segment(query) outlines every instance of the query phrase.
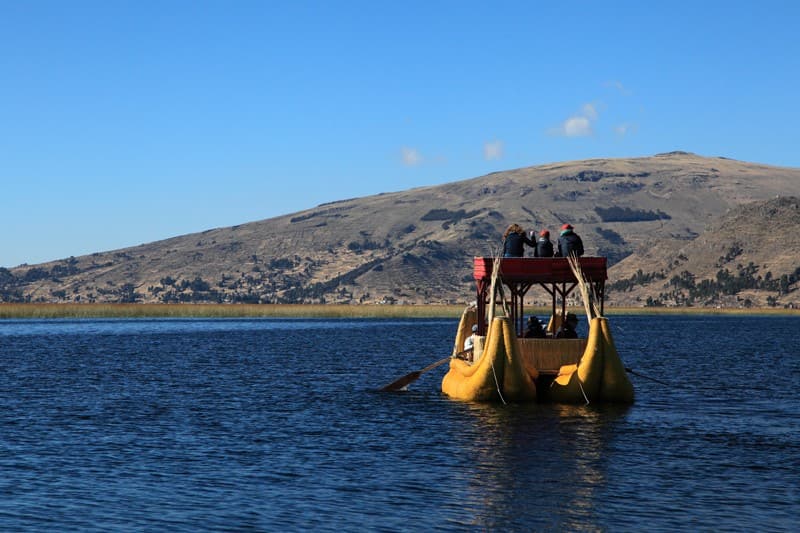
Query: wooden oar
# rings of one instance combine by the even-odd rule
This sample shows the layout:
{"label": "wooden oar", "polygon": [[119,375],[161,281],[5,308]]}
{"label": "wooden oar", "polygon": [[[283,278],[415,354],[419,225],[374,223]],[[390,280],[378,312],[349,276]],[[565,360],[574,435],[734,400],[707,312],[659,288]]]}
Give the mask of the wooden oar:
{"label": "wooden oar", "polygon": [[436,368],[451,360],[453,357],[447,357],[427,366],[420,370],[417,370],[403,376],[378,390],[384,392],[398,391],[415,381],[424,373]]}

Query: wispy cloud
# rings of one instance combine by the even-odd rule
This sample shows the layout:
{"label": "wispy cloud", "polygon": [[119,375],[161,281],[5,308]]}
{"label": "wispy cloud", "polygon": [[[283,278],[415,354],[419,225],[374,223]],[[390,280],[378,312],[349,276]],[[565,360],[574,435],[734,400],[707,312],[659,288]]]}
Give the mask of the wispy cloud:
{"label": "wispy cloud", "polygon": [[604,82],[604,87],[611,88],[617,90],[621,94],[625,96],[630,96],[634,93],[632,91],[624,86],[622,82],[615,80],[611,81]]}
{"label": "wispy cloud", "polygon": [[503,141],[499,140],[493,140],[495,141],[485,142],[483,150],[485,160],[497,160],[502,158],[504,153],[504,145]]}
{"label": "wispy cloud", "polygon": [[417,149],[408,147],[403,147],[401,150],[401,155],[403,164],[407,166],[416,166],[422,163],[423,157]]}
{"label": "wispy cloud", "polygon": [[614,127],[614,130],[617,136],[624,137],[630,134],[634,134],[638,129],[638,125],[634,123],[623,123]]}
{"label": "wispy cloud", "polygon": [[[549,130],[549,135],[568,137],[587,137],[594,136],[596,123],[600,120],[600,114],[607,112],[607,105],[602,99],[592,102],[584,103],[579,110],[567,118],[559,125]],[[624,122],[613,127],[613,132],[621,138],[634,133],[638,130],[638,125],[630,122]],[[625,96],[629,96],[633,93],[618,81],[607,81],[603,86],[619,92]]]}

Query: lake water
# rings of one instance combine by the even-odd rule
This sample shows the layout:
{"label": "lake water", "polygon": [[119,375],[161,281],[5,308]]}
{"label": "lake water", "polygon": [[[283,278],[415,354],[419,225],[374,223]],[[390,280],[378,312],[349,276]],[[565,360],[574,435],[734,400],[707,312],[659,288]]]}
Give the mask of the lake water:
{"label": "lake water", "polygon": [[793,317],[674,317],[612,316],[609,322],[624,364],[638,373],[667,382],[671,387],[632,375],[638,401],[633,406],[481,405],[451,401],[439,391],[446,364],[424,375],[404,393],[378,393],[374,389],[450,354],[456,320],[0,320],[0,531],[294,531],[503,530],[635,531],[641,530],[792,531],[800,525],[800,319]]}

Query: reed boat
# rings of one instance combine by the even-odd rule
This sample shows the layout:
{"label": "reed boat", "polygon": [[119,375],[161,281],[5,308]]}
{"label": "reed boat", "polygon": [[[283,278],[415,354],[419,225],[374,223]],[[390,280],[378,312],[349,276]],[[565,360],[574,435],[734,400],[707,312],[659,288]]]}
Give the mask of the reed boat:
{"label": "reed boat", "polygon": [[[558,258],[495,258],[475,257],[474,264],[477,300],[462,313],[456,335],[449,369],[442,381],[442,391],[454,399],[483,402],[490,402],[633,403],[634,390],[614,343],[608,319],[603,316],[605,282],[607,278],[606,257]],[[524,297],[533,286],[541,287],[551,295],[552,307],[544,338],[525,338],[524,333],[525,316]],[[575,289],[580,289],[589,326],[587,338],[556,338],[556,333],[567,315],[567,299]],[[464,343],[472,334],[475,325],[474,348],[464,356]],[[498,297],[504,309],[503,316],[494,316]]]}

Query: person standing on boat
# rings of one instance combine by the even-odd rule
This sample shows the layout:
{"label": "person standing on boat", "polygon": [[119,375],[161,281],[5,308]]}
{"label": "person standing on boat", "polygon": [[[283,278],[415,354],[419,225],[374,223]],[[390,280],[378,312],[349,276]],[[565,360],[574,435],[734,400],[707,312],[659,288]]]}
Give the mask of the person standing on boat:
{"label": "person standing on boat", "polygon": [[561,232],[558,241],[558,249],[555,257],[567,257],[572,254],[580,258],[584,254],[584,250],[582,240],[573,230],[573,226],[569,224],[564,224],[561,229]]}
{"label": "person standing on boat", "polygon": [[503,244],[504,250],[503,257],[524,257],[524,245],[534,247],[535,243],[528,237],[522,227],[517,224],[513,224],[508,227],[503,236]]}
{"label": "person standing on boat", "polygon": [[571,339],[578,338],[577,332],[576,330],[578,322],[577,316],[573,313],[568,313],[560,328],[556,334],[556,338],[560,338]]}
{"label": "person standing on boat", "polygon": [[549,230],[543,229],[540,233],[534,249],[534,257],[548,258],[554,256],[554,249],[553,244],[550,240],[550,234]]}

